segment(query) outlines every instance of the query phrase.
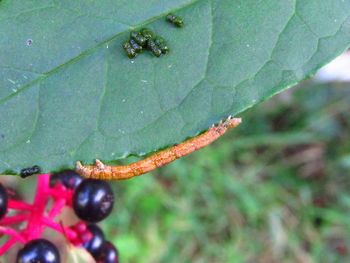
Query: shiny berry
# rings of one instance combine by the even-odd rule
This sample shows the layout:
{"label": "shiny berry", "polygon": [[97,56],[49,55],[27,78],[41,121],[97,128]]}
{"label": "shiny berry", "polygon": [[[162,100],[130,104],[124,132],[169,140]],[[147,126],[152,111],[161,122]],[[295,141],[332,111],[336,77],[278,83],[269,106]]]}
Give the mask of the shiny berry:
{"label": "shiny berry", "polygon": [[118,263],[119,261],[119,255],[118,251],[114,245],[111,242],[107,241],[103,244],[103,246],[99,256],[96,258],[96,262],[99,263]]}
{"label": "shiny berry", "polygon": [[102,249],[103,245],[105,241],[105,238],[103,233],[99,226],[98,226],[94,224],[91,224],[87,226],[87,230],[92,234],[92,238],[87,242],[83,244],[84,248],[96,259],[99,255]]}
{"label": "shiny berry", "polygon": [[60,256],[58,250],[55,245],[48,241],[44,239],[37,239],[29,242],[18,252],[17,256],[16,263],[58,263],[60,262]]}
{"label": "shiny berry", "polygon": [[91,179],[87,179],[82,182],[76,189],[73,196],[73,208],[77,216],[81,219],[86,221],[95,223],[100,221],[107,217],[111,212],[113,208],[114,201],[114,197],[113,192],[111,188],[108,183],[104,181]]}
{"label": "shiny berry", "polygon": [[2,184],[0,184],[0,220],[4,215],[5,217],[5,215],[7,211],[8,201],[8,197],[5,187],[2,186]]}
{"label": "shiny berry", "polygon": [[54,174],[50,177],[50,185],[53,186],[59,183],[63,184],[66,188],[70,189],[74,189],[83,181],[83,177],[82,177],[74,171],[70,170],[68,170]]}

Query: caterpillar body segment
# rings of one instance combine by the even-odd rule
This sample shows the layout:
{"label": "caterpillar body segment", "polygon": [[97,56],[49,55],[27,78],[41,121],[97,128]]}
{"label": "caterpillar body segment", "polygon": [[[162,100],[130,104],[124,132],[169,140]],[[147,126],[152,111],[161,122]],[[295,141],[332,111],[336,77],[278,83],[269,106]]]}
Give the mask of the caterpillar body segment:
{"label": "caterpillar body segment", "polygon": [[104,165],[100,160],[96,160],[95,165],[84,165],[80,162],[77,162],[76,167],[76,171],[84,177],[89,178],[107,180],[120,180],[127,179],[147,173],[167,164],[177,159],[187,155],[208,145],[219,138],[230,129],[238,126],[241,122],[241,118],[233,118],[229,117],[228,119],[211,128],[205,132],[193,138],[187,140],[179,144],[160,151],[144,159],[127,165],[115,166]]}

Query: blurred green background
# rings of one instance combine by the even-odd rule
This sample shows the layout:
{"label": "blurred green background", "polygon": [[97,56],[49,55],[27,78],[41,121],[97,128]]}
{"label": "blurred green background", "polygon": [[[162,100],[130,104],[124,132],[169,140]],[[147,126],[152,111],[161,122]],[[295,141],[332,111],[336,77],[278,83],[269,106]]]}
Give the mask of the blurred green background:
{"label": "blurred green background", "polygon": [[[317,84],[311,81],[307,81],[274,97],[241,115],[243,123],[211,145],[152,173],[125,181],[113,182],[116,198],[113,214],[101,224],[107,236],[119,249],[122,263],[201,263],[212,262],[217,263],[254,262],[263,263],[306,262],[350,262],[350,83]],[[13,182],[14,177],[1,177],[4,185],[8,179],[28,200],[35,189],[35,177]],[[127,163],[137,159],[129,158]]]}
{"label": "blurred green background", "polygon": [[240,127],[230,132],[210,146],[147,175],[130,180],[113,183],[116,194],[116,204],[113,215],[102,224],[108,236],[119,248],[122,262],[270,262],[349,262],[350,224],[350,84],[317,84],[309,81],[285,92],[241,115],[244,120]]}

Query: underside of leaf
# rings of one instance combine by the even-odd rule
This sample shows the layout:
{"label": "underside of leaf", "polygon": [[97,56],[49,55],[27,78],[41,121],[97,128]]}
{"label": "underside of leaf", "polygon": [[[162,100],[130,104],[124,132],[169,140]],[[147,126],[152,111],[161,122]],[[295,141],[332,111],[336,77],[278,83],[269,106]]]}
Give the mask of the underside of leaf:
{"label": "underside of leaf", "polygon": [[[275,0],[257,1],[221,0],[127,1],[119,0],[95,1],[15,0],[0,2],[0,172],[10,171],[17,174],[24,167],[39,165],[46,172],[74,166],[75,161],[79,160],[90,163],[97,158],[107,162],[123,158],[131,154],[143,155],[180,142],[207,129],[213,124],[230,115],[235,115],[311,75],[319,68],[346,49],[350,43],[350,2],[339,0]],[[121,47],[132,29],[139,29],[146,26],[167,39],[171,52],[166,56],[157,58],[145,53],[133,60],[127,58]],[[181,30],[165,23],[165,17],[170,11],[184,17],[185,25]]]}

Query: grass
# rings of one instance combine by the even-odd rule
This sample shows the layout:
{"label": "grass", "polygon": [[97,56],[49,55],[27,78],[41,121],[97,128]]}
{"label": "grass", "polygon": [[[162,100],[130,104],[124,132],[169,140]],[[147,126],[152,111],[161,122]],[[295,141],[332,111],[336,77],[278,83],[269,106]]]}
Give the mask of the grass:
{"label": "grass", "polygon": [[318,85],[308,82],[297,88],[286,92],[242,114],[244,122],[239,128],[220,139],[211,146],[147,175],[131,180],[113,183],[117,195],[114,214],[102,224],[109,238],[118,246],[123,262],[182,262],[349,262],[348,249],[350,242],[350,182],[348,178],[350,171],[350,85],[340,84],[328,85]]}

